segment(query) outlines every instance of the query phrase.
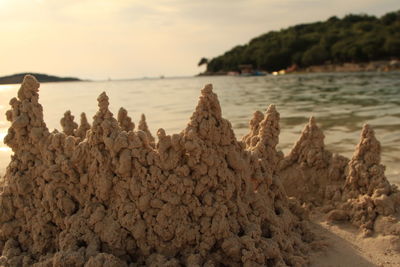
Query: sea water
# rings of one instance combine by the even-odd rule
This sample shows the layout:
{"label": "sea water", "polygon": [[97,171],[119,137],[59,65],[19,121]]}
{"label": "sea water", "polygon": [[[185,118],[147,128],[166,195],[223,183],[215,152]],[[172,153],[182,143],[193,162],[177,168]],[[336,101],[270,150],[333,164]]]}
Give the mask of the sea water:
{"label": "sea water", "polygon": [[[40,101],[44,109],[44,118],[49,129],[62,129],[59,122],[66,110],[70,110],[79,124],[79,114],[84,111],[90,120],[97,110],[97,96],[104,91],[108,94],[110,101],[110,108],[116,117],[119,107],[125,107],[136,124],[143,112],[146,116],[148,124],[153,134],[160,128],[164,128],[168,134],[177,133],[184,129],[197,103],[201,88],[206,84],[212,83],[222,106],[223,116],[231,121],[238,139],[248,132],[248,122],[256,110],[265,111],[269,104],[275,104],[280,115],[281,134],[278,148],[287,154],[298,138],[310,116],[315,116],[318,124],[323,130],[326,137],[325,142],[328,150],[350,157],[358,143],[362,126],[365,122],[372,125],[382,146],[382,163],[387,166],[386,175],[393,182],[400,183],[400,72],[380,73],[367,73],[329,73],[295,74],[276,76],[252,77],[232,77],[228,76],[122,80],[118,81],[71,82],[55,83],[42,83],[40,89]],[[9,100],[17,95],[18,85],[0,85],[0,174],[4,173],[12,151],[2,142],[9,126],[4,113],[9,109]]]}

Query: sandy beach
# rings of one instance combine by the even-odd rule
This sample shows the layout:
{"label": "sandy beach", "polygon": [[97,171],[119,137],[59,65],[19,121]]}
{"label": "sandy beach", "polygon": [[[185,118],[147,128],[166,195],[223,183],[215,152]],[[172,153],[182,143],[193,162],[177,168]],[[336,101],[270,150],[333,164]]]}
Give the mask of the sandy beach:
{"label": "sandy beach", "polygon": [[5,173],[0,195],[0,238],[0,266],[311,266],[398,266],[400,262],[400,192],[397,186],[390,183],[385,175],[385,168],[381,163],[381,146],[372,127],[367,124],[360,130],[359,142],[354,144],[354,154],[349,158],[329,151],[324,144],[325,135],[318,125],[318,117],[311,117],[289,153],[285,154],[278,150],[280,127],[279,108],[271,104],[265,112],[256,111],[250,121],[247,134],[239,141],[235,136],[231,122],[223,118],[221,105],[211,85],[207,85],[200,91],[200,97],[186,128],[179,133],[168,135],[163,128],[154,133],[149,129],[144,114],[136,124],[125,109],[121,108],[116,116],[109,110],[110,100],[104,92],[98,98],[98,110],[91,125],[83,112],[79,124],[68,110],[61,121],[61,129],[50,132],[45,123],[40,99],[39,84],[33,76],[26,76],[16,96],[10,100],[11,108],[6,114],[10,127],[3,141],[14,153]]}
{"label": "sandy beach", "polygon": [[0,0],[1,34],[0,63],[0,267],[263,267],[400,267],[400,16],[399,1],[388,0],[276,1],[98,1]]}

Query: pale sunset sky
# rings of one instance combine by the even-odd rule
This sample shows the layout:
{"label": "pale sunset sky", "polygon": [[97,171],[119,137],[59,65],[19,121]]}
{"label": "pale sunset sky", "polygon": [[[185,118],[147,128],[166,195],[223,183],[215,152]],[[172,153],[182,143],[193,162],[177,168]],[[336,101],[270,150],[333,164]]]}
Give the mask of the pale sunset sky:
{"label": "pale sunset sky", "polygon": [[220,54],[237,45],[246,43],[251,39],[270,30],[278,30],[296,24],[324,20],[334,15],[341,17],[350,13],[365,13],[378,16],[400,9],[399,0],[225,0],[205,0],[201,1],[177,0],[157,0],[151,1],[119,0],[0,0],[0,76],[23,72],[37,72],[63,76],[73,76],[85,79],[113,79],[164,76],[177,76],[194,75],[204,70],[204,66],[200,68],[196,66],[201,57],[211,58]]}

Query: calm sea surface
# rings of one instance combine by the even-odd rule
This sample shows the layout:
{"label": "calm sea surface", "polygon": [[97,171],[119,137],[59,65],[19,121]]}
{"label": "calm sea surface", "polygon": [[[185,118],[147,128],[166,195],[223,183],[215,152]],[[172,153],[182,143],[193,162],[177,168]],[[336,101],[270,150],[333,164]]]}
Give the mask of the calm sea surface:
{"label": "calm sea surface", "polygon": [[[238,139],[248,131],[248,123],[254,111],[259,110],[264,111],[269,104],[275,104],[281,115],[281,132],[279,148],[287,153],[299,137],[300,133],[310,116],[314,116],[326,135],[325,142],[330,150],[350,157],[359,139],[360,131],[364,122],[372,125],[383,148],[382,161],[387,167],[387,175],[392,182],[400,183],[400,71],[390,73],[354,73],[310,74],[260,77],[204,77],[149,79],[122,81],[57,83],[43,83],[40,89],[40,101],[44,108],[44,116],[49,129],[61,128],[59,122],[65,110],[71,110],[78,123],[80,113],[85,111],[90,119],[97,110],[97,97],[102,91],[106,91],[110,99],[110,107],[115,115],[121,106],[126,108],[136,124],[142,112],[146,115],[150,129],[154,132],[159,128],[163,128],[169,133],[180,132],[186,125],[197,103],[201,88],[206,84],[212,83],[221,103],[224,117],[231,121]],[[9,126],[4,114],[9,107],[9,100],[16,95],[19,85],[0,85],[0,173],[3,173],[12,152],[2,142]]]}

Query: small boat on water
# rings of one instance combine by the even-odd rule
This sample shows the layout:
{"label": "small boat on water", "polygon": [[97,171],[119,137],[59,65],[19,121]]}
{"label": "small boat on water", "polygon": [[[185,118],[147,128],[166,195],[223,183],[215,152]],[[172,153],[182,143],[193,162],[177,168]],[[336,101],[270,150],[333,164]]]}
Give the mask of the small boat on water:
{"label": "small boat on water", "polygon": [[242,77],[259,76],[265,76],[269,73],[263,71],[259,71],[247,72],[242,73],[234,71],[231,71],[226,74],[229,76],[235,76]]}
{"label": "small boat on water", "polygon": [[252,68],[254,67],[250,64],[243,64],[238,66],[240,70],[239,75],[240,76],[248,77],[249,76],[266,76],[267,74],[267,72],[255,69]]}
{"label": "small boat on water", "polygon": [[264,71],[256,71],[253,76],[266,76],[268,73]]}
{"label": "small boat on water", "polygon": [[248,77],[251,76],[265,76],[269,73],[262,71],[252,71],[254,72],[246,73],[241,73],[240,76]]}

